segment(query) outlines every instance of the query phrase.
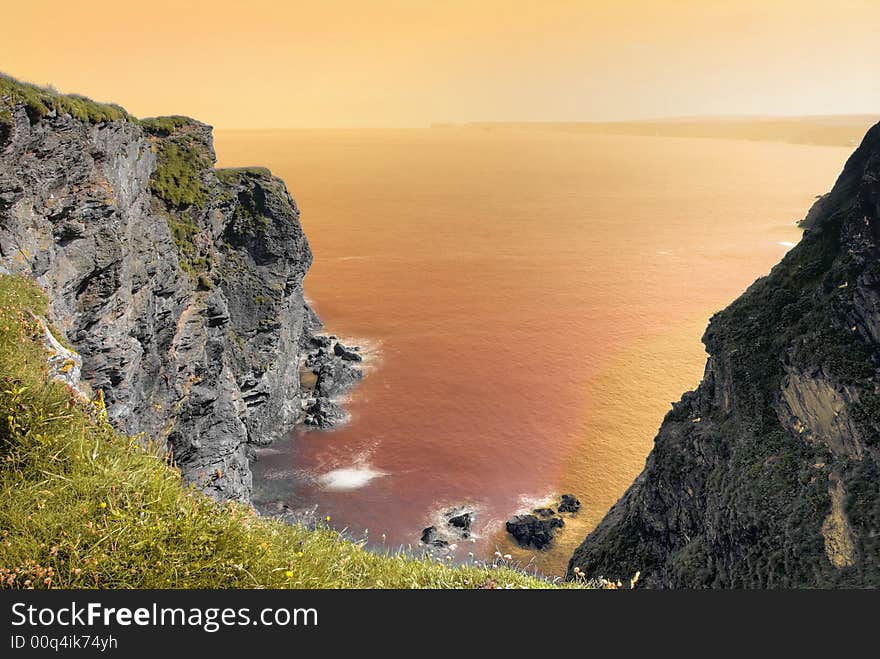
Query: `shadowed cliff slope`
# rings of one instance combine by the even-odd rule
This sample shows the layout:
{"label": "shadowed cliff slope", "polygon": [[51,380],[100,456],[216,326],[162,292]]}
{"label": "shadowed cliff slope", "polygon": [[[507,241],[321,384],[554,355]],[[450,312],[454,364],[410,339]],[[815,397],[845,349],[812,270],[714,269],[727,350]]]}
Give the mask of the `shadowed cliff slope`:
{"label": "shadowed cliff slope", "polygon": [[569,568],[570,578],[576,566],[590,575],[627,578],[641,570],[641,585],[659,587],[818,587],[880,585],[880,258],[880,125],[873,127],[847,163],[831,194],[827,195],[800,243],[765,277],[758,280],[736,301],[712,318],[703,339],[710,355],[701,386],[683,396],[665,417],[643,472],[573,556]]}
{"label": "shadowed cliff slope", "polygon": [[216,170],[210,127],[182,116],[138,121],[119,107],[67,96],[0,76],[0,271],[34,278],[48,295],[50,319],[83,359],[83,380],[104,394],[110,419],[123,433],[143,433],[170,446],[185,478],[216,498],[248,499],[251,491],[248,446],[269,442],[287,430],[301,413],[299,367],[304,331],[317,321],[304,302],[302,280],[313,258],[299,223],[299,213],[283,182],[264,169]]}

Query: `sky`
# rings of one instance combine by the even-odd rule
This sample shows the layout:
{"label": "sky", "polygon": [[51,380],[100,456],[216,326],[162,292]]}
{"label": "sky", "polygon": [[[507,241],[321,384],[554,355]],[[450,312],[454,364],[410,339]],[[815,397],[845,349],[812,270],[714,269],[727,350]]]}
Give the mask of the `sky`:
{"label": "sky", "polygon": [[877,114],[879,107],[880,1],[876,0],[444,0],[215,0],[208,2],[153,0],[28,1],[3,4],[0,70],[19,78],[122,105],[138,117],[186,113],[221,128],[388,127],[426,126],[436,122],[503,121],[604,121],[675,116],[751,115]]}

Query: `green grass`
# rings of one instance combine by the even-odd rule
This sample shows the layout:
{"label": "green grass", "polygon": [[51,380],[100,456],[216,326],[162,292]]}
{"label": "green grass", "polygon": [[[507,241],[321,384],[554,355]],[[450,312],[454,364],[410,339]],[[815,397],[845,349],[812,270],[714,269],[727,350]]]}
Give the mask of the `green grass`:
{"label": "green grass", "polygon": [[209,192],[203,180],[203,174],[212,168],[213,163],[204,150],[193,138],[184,135],[179,137],[168,137],[159,142],[157,167],[150,181],[151,190],[171,207],[184,208],[191,206],[202,207],[207,200]]}
{"label": "green grass", "polygon": [[171,135],[179,129],[195,124],[194,120],[188,117],[180,115],[146,118],[137,120],[140,125],[149,133],[161,137],[166,137]]}
{"label": "green grass", "polygon": [[214,171],[221,182],[231,185],[238,183],[242,177],[249,175],[264,178],[272,177],[271,171],[267,168],[263,167],[254,166],[252,167],[225,168],[219,168]]}
{"label": "green grass", "polygon": [[408,556],[372,553],[325,525],[315,531],[256,516],[250,508],[236,503],[218,504],[182,485],[179,473],[160,452],[133,438],[120,435],[110,426],[100,401],[84,402],[63,384],[48,380],[39,326],[30,313],[45,314],[46,300],[34,284],[20,278],[0,275],[0,499],[0,586],[11,588],[359,588],[471,588],[491,582],[501,587],[552,587],[548,582],[501,565],[452,568]]}
{"label": "green grass", "polygon": [[181,116],[168,116],[137,120],[138,124],[150,135],[154,137],[154,145],[158,152],[157,161],[157,168],[151,179],[151,190],[172,208],[203,207],[209,196],[209,191],[204,180],[206,173],[213,169],[213,157],[208,151],[207,145],[199,139],[198,133],[199,123],[189,117]]}
{"label": "green grass", "polygon": [[8,107],[22,102],[31,118],[41,117],[54,110],[57,114],[68,114],[77,119],[90,123],[99,123],[111,121],[127,121],[132,119],[119,105],[99,103],[83,96],[71,94],[63,94],[51,89],[19,81],[4,74],[0,74],[0,106]]}

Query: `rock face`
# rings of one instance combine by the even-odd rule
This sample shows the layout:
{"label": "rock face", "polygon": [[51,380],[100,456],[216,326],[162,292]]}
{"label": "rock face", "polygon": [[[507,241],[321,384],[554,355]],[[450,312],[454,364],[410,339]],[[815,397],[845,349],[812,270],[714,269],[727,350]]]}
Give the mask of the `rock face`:
{"label": "rock face", "polygon": [[798,222],[798,226],[805,230],[810,230],[822,216],[824,211],[824,205],[828,198],[828,194],[817,196],[817,197],[805,217]]}
{"label": "rock face", "polygon": [[303,345],[316,319],[304,301],[302,280],[313,259],[294,202],[282,181],[263,169],[216,170],[210,126],[181,117],[139,121],[119,110],[115,118],[74,117],[49,100],[43,108],[11,93],[0,99],[0,270],[33,278],[48,292],[53,323],[82,358],[82,378],[96,391],[103,390],[111,421],[124,432],[143,433],[170,447],[185,479],[217,498],[248,499],[251,489],[248,446],[268,443],[289,429],[301,413],[299,363]]}
{"label": "rock face", "polygon": [[880,586],[880,245],[880,125],[873,127],[847,163],[834,188],[814,210],[810,230],[767,277],[757,280],[740,298],[712,319],[703,340],[710,355],[701,386],[683,396],[665,417],[643,472],[574,554],[567,575],[573,579],[575,566],[590,576],[627,580],[640,570],[642,587],[797,587]]}

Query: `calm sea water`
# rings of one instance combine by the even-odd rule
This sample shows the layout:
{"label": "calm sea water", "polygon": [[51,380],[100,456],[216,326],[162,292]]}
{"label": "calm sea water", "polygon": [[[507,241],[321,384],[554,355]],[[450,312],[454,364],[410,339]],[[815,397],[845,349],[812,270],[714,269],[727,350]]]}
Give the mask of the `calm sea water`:
{"label": "calm sea water", "polygon": [[[316,506],[338,526],[368,534],[372,544],[416,545],[421,531],[447,507],[463,503],[477,508],[476,541],[459,551],[485,558],[497,549],[548,574],[561,574],[572,551],[641,470],[659,424],[672,401],[698,383],[706,358],[699,339],[709,317],[770,268],[800,238],[794,222],[805,214],[813,198],[831,187],[850,149],[723,140],[583,135],[512,129],[445,128],[428,130],[217,132],[216,144],[221,166],[266,165],[285,180],[297,202],[316,258],[305,287],[328,330],[364,345],[370,355],[369,374],[348,402],[353,422],[336,431],[299,433],[262,451],[254,472],[258,506],[286,502],[296,509]],[[561,492],[573,492],[585,503],[582,513],[567,524],[554,549],[536,554],[515,549],[503,531],[503,522],[514,513],[551,500]]]}

